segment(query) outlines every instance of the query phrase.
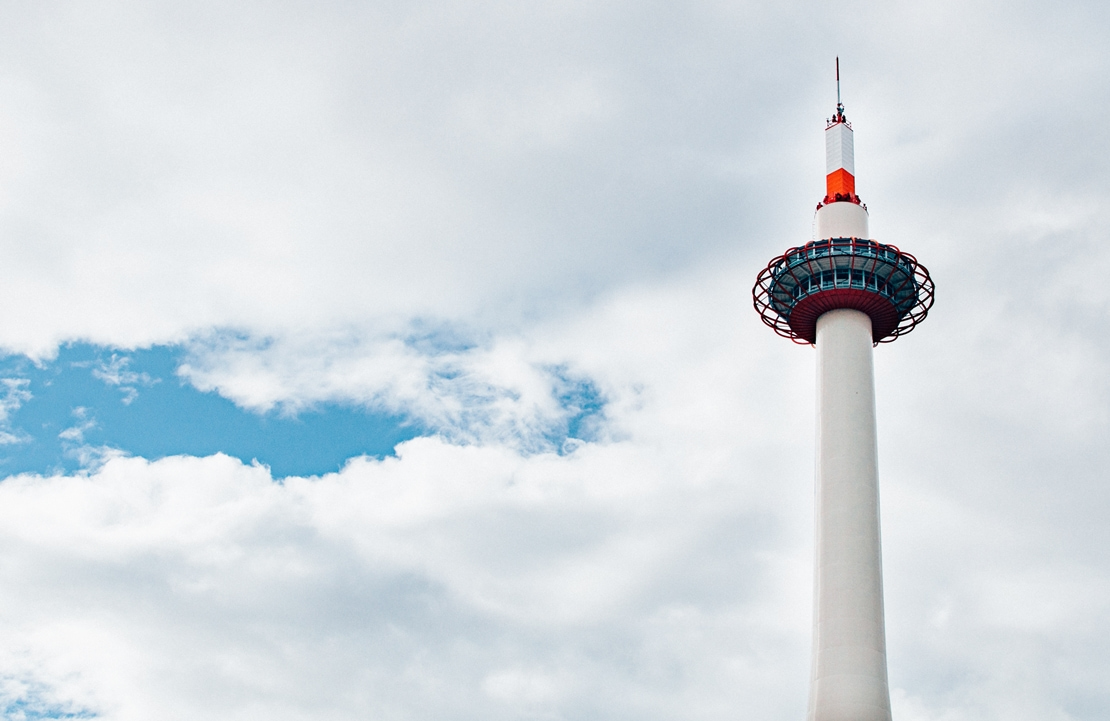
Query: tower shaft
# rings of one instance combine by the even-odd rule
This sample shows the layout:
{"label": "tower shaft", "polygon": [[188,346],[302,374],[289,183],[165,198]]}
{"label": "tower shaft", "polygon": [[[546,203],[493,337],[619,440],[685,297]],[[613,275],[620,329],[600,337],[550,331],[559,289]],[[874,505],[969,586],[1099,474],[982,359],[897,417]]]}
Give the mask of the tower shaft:
{"label": "tower shaft", "polygon": [[822,314],[817,321],[817,427],[814,614],[812,672],[809,709],[809,721],[891,721],[887,673],[880,538],[876,426],[874,393],[872,324],[868,314],[852,309],[837,309]]}

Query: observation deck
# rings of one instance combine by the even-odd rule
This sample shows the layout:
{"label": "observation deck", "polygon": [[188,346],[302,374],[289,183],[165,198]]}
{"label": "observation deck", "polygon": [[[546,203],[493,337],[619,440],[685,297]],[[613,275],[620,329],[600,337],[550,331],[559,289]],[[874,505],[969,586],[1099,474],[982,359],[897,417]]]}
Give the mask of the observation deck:
{"label": "observation deck", "polygon": [[909,332],[924,319],[933,303],[934,285],[927,270],[910,254],[872,240],[849,237],[839,237],[810,242],[800,247],[794,247],[774,259],[760,272],[753,290],[754,305],[764,323],[781,335],[801,344],[815,344],[817,319],[825,312],[842,308],[860,310],[871,318],[873,343],[889,342]]}

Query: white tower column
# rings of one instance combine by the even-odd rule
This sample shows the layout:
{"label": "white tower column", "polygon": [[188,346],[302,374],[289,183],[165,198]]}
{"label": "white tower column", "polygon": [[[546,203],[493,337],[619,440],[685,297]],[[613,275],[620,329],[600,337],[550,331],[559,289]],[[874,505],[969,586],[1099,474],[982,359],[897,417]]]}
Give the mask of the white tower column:
{"label": "white tower column", "polygon": [[887,675],[880,537],[877,454],[871,318],[858,310],[836,309],[821,315],[817,322],[817,425],[815,563],[813,658],[809,708],[809,721],[891,721]]}

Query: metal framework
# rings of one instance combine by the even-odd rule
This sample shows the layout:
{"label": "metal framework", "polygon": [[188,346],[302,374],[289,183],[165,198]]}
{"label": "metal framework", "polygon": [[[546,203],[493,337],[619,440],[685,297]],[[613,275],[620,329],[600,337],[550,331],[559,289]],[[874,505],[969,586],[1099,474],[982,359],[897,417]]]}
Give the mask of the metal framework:
{"label": "metal framework", "polygon": [[781,335],[801,344],[815,344],[817,318],[824,313],[841,307],[859,310],[871,317],[874,343],[888,342],[911,331],[927,314],[933,303],[934,285],[926,268],[911,255],[891,245],[884,245],[868,239],[842,237],[814,241],[791,249],[771,261],[759,275],[753,290],[754,305],[764,323]]}

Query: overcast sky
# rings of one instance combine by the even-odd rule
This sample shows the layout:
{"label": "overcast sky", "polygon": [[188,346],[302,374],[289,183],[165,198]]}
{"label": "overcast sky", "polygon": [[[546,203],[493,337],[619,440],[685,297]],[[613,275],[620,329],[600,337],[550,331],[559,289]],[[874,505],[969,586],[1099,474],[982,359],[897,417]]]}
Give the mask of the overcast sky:
{"label": "overcast sky", "polygon": [[0,708],[8,719],[231,720],[799,720],[806,710],[811,606],[814,353],[765,329],[751,307],[750,286],[768,259],[808,240],[824,184],[823,122],[834,110],[833,57],[840,55],[844,102],[855,129],[857,189],[870,208],[873,237],[916,254],[937,281],[937,305],[921,328],[876,352],[889,672],[898,721],[1081,721],[1110,718],[1110,281],[1110,6],[1101,3],[953,2],[198,2],[4,2],[0,16],[0,471],[0,602]]}

